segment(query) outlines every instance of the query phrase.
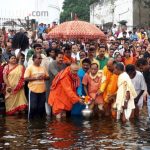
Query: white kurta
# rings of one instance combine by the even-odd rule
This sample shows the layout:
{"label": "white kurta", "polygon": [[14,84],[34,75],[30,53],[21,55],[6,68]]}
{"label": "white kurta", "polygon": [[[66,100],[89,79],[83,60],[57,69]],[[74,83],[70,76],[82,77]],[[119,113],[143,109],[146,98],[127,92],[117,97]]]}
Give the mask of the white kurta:
{"label": "white kurta", "polygon": [[116,110],[118,111],[122,111],[122,105],[123,107],[126,99],[126,92],[129,91],[130,93],[130,100],[128,101],[128,105],[126,110],[125,111],[126,119],[129,119],[130,115],[132,111],[132,109],[136,108],[135,107],[134,100],[135,99],[137,95],[134,87],[129,76],[126,72],[123,72],[123,73],[119,75],[118,80],[118,87],[116,101],[114,105],[114,108],[118,109]]}
{"label": "white kurta", "polygon": [[[138,71],[136,71],[136,74],[134,78],[132,79],[131,80],[133,84],[137,94],[138,95],[141,91],[142,90],[146,91],[147,89],[144,77],[142,73]],[[139,100],[138,103],[139,110],[140,109],[142,109],[143,103],[143,95],[142,95]]]}
{"label": "white kurta", "polygon": [[77,61],[81,61],[80,60],[79,52],[76,53],[78,54],[72,53],[71,57],[77,60]]}

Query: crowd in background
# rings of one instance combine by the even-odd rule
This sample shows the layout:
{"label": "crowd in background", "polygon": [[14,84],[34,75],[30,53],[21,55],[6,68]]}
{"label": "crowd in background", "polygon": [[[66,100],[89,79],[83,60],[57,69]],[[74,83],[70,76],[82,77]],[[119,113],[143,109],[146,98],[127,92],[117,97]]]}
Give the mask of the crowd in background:
{"label": "crowd in background", "polygon": [[[139,28],[133,28],[133,31],[128,32],[126,27],[122,27],[120,31],[114,24],[109,32],[104,32],[107,38],[105,42],[95,41],[84,41],[84,39],[73,40],[71,41],[53,39],[49,39],[48,34],[49,31],[56,26],[55,22],[52,27],[41,24],[38,26],[37,30],[19,31],[23,34],[28,37],[29,43],[29,47],[23,50],[12,48],[13,39],[17,31],[11,30],[6,31],[4,27],[0,32],[0,81],[1,97],[3,92],[5,98],[6,114],[11,115],[18,113],[24,112],[24,110],[28,110],[29,118],[32,118],[38,114],[41,116],[45,115],[45,109],[48,116],[51,115],[51,108],[57,117],[62,117],[65,110],[70,111],[72,115],[81,115],[81,111],[86,107],[82,103],[82,96],[90,96],[94,102],[91,105],[91,109],[95,109],[95,104],[97,107],[96,115],[113,116],[120,119],[120,113],[124,114],[122,118],[127,120],[133,117],[138,116],[140,111],[143,107],[143,101],[147,99],[148,113],[150,118],[150,42],[150,27],[146,32],[143,27]],[[57,112],[57,105],[61,105],[54,102],[56,100],[51,100],[51,96],[55,96],[51,92],[58,77],[63,77],[59,73],[64,70],[69,73],[68,67],[71,71],[70,77],[72,80],[76,79],[76,72],[80,80],[74,91],[77,97],[75,101],[68,110],[64,106],[64,111],[61,112]],[[66,87],[68,83],[63,82],[62,88],[65,94]],[[61,90],[56,92],[61,94]],[[74,65],[78,64],[79,68]],[[70,90],[67,94],[71,94]],[[117,114],[114,113],[116,109]]]}

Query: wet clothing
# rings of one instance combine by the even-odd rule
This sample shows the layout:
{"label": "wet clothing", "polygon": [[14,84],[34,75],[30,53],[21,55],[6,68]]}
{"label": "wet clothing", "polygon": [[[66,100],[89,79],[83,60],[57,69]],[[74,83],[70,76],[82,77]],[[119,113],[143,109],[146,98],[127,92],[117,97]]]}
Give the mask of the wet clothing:
{"label": "wet clothing", "polygon": [[84,89],[84,87],[82,83],[83,77],[85,76],[85,72],[82,68],[78,70],[78,75],[80,79],[80,85],[77,90],[77,94],[80,96],[85,96],[86,95]]}
{"label": "wet clothing", "polygon": [[87,86],[88,93],[88,97],[89,96],[93,99],[96,104],[103,104],[103,99],[101,95],[98,96],[96,95],[99,90],[100,84],[101,86],[102,76],[102,72],[100,71],[94,76],[96,77],[91,76],[90,72],[89,75],[87,72],[85,75],[82,82],[83,84],[83,85]]}
{"label": "wet clothing", "polygon": [[103,92],[103,98],[105,103],[108,103],[108,97],[114,95],[117,91],[118,85],[117,87],[118,76],[115,74],[114,74],[108,70],[107,66],[105,66],[103,70],[103,74],[102,83],[100,87],[100,91]]}
{"label": "wet clothing", "polygon": [[[132,84],[133,84],[137,94],[138,96],[141,91],[142,90],[146,91],[147,87],[146,89],[146,85],[143,74],[141,72],[137,71],[136,70],[136,74],[134,78],[132,80],[131,78]],[[142,95],[139,100],[137,105],[138,105],[139,108],[142,109],[143,103],[143,95]]]}
{"label": "wet clothing", "polygon": [[134,99],[137,97],[137,94],[133,85],[129,76],[126,72],[124,72],[120,74],[118,78],[118,88],[117,92],[116,101],[113,107],[114,108],[118,109],[117,110],[117,114],[118,113],[117,119],[120,119],[120,116],[119,116],[122,111],[123,111],[123,108],[122,108],[125,104],[126,98],[126,94],[128,90],[130,94],[130,99],[128,101],[127,109],[124,110],[125,116],[128,121],[130,117],[133,109],[135,109]]}
{"label": "wet clothing", "polygon": [[50,79],[46,81],[46,98],[48,101],[48,95],[49,97],[50,90],[52,83],[53,80],[58,73],[62,70],[66,68],[66,65],[65,64],[59,65],[61,66],[58,65],[56,60],[52,61],[49,65],[48,70],[48,72]]}
{"label": "wet clothing", "polygon": [[68,111],[70,111],[72,108],[73,104],[77,103],[80,99],[77,94],[76,92],[77,88],[78,87],[80,83],[79,78],[77,75],[73,75],[71,72],[71,68],[69,67],[68,67],[64,70],[63,70],[56,75],[52,83],[51,89],[48,102],[50,106],[52,106],[53,115],[54,114],[58,114],[65,110]]}
{"label": "wet clothing", "polygon": [[[77,94],[80,96],[85,96],[86,95],[84,89],[84,87],[82,83],[83,78],[85,74],[85,72],[82,68],[78,70],[78,75],[80,79],[80,85],[77,89]],[[78,102],[74,104],[72,110],[71,111],[71,115],[81,115],[82,110],[85,108],[85,105]]]}
{"label": "wet clothing", "polygon": [[46,96],[45,92],[41,93],[35,93],[31,91],[29,93],[29,107],[28,118],[32,119],[36,116],[38,116],[43,117],[45,114],[45,101],[46,99],[45,94]]}
{"label": "wet clothing", "polygon": [[[33,118],[38,115],[43,116],[44,112],[45,114],[45,109],[46,93],[45,94],[46,89],[45,80],[36,80],[32,81],[29,81],[28,85],[29,89],[29,104],[28,119]],[[49,76],[47,72],[44,67],[40,66],[31,65],[28,67],[27,68],[25,72],[24,78],[30,78],[42,76],[48,77]]]}
{"label": "wet clothing", "polygon": [[148,71],[147,71],[143,73],[147,86],[147,90],[149,95],[150,95],[150,70]]}
{"label": "wet clothing", "polygon": [[3,75],[6,76],[6,77],[8,81],[11,86],[12,90],[11,92],[8,92],[8,87],[6,86],[5,100],[6,110],[6,114],[11,115],[19,111],[21,111],[27,108],[27,101],[25,95],[23,85],[24,87],[24,67],[21,65],[16,65],[14,68],[10,69],[9,66],[8,64],[7,67],[6,65],[3,71]]}

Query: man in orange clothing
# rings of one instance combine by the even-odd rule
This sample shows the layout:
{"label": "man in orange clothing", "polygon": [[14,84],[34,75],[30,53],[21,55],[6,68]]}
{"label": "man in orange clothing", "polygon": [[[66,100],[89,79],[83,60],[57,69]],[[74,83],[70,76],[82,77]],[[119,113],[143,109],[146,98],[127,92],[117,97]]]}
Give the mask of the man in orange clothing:
{"label": "man in orange clothing", "polygon": [[79,76],[78,78],[77,72],[79,68],[80,67],[76,64],[74,63],[70,65],[72,66],[67,67],[65,70],[63,70],[57,74],[52,83],[51,90],[50,88],[50,93],[48,102],[52,108],[53,114],[56,115],[57,118],[62,118],[60,117],[65,116],[65,111],[70,111],[72,108],[73,104],[74,104],[79,101],[81,102],[83,100],[78,96],[77,95],[76,90],[80,83]]}
{"label": "man in orange clothing", "polygon": [[118,76],[113,73],[114,67],[114,65],[117,63],[113,60],[115,59],[113,59],[112,58],[108,60],[107,64],[108,65],[104,67],[103,72],[103,76],[102,83],[100,89],[99,94],[102,94],[103,95],[104,103],[105,110],[105,114],[108,115],[110,114],[111,106],[111,97],[113,97],[117,91],[117,84]]}

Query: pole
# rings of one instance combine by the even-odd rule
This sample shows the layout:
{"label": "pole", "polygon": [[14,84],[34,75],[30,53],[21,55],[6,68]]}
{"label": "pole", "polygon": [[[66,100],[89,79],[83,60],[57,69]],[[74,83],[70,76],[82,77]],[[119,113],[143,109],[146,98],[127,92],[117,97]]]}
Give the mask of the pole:
{"label": "pole", "polygon": [[139,24],[141,27],[141,0],[139,0]]}

